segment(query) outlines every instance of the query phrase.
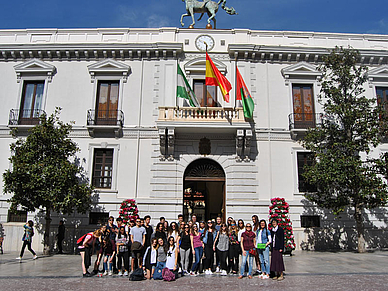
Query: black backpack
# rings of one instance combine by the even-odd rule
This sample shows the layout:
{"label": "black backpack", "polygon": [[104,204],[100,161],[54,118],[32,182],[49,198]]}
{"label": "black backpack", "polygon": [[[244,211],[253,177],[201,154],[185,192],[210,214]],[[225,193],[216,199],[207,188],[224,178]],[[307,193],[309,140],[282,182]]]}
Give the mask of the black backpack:
{"label": "black backpack", "polygon": [[129,278],[130,281],[140,281],[144,280],[144,273],[142,268],[138,268],[136,269],[132,272],[132,273]]}

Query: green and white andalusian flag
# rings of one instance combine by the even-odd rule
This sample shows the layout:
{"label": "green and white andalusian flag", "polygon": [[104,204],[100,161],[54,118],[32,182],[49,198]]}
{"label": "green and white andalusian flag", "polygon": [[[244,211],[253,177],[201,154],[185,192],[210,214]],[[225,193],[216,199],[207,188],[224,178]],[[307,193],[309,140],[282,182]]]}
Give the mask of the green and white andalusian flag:
{"label": "green and white andalusian flag", "polygon": [[177,97],[186,99],[189,103],[191,107],[200,107],[199,103],[197,100],[193,90],[191,88],[183,72],[178,63],[177,68],[177,72],[178,76],[177,83]]}

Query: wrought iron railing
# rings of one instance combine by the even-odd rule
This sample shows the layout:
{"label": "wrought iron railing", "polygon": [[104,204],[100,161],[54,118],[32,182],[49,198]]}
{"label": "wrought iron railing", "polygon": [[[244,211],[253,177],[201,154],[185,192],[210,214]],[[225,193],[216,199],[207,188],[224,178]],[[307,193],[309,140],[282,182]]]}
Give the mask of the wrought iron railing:
{"label": "wrought iron railing", "polygon": [[199,108],[191,107],[159,107],[159,116],[158,121],[190,121],[197,122],[201,121],[218,122],[226,121],[233,122],[245,122],[243,108],[236,108],[208,107],[197,107]]}
{"label": "wrought iron railing", "polygon": [[313,128],[322,123],[324,115],[325,114],[319,113],[292,113],[288,115],[289,119],[289,130]]}
{"label": "wrought iron railing", "polygon": [[17,109],[11,109],[9,115],[9,125],[36,125],[40,123],[40,116],[45,113],[45,111],[40,109],[21,109],[23,110]]}
{"label": "wrought iron railing", "polygon": [[122,127],[124,123],[124,114],[122,110],[95,110],[89,109],[87,113],[87,125],[105,125],[120,126]]}

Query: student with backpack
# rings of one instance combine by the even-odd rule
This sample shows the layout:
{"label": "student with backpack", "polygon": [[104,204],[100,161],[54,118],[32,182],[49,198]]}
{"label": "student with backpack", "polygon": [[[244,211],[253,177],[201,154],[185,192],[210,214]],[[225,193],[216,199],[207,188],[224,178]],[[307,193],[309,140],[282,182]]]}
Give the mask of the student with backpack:
{"label": "student with backpack", "polygon": [[256,234],[257,250],[260,258],[262,274],[258,276],[260,277],[259,278],[265,279],[269,279],[270,270],[269,259],[269,247],[271,244],[272,240],[270,231],[267,229],[267,225],[265,220],[260,220],[259,227],[256,232]]}
{"label": "student with backpack", "polygon": [[115,242],[113,241],[108,237],[107,236],[103,242],[103,254],[104,258],[103,262],[105,271],[103,274],[105,276],[107,275],[112,276],[113,272],[113,263],[112,265],[113,257],[114,257],[116,253],[116,249]]}
{"label": "student with backpack", "polygon": [[157,239],[152,237],[151,242],[151,246],[148,247],[145,252],[143,259],[143,268],[146,272],[146,278],[150,280],[153,276],[157,261],[157,250],[158,246]]}
{"label": "student with backpack", "polygon": [[[117,254],[117,258],[118,276],[128,276],[129,264],[129,241],[130,243],[129,237],[126,231],[124,226],[119,227],[119,232],[116,239]],[[124,269],[123,266],[123,262],[124,264]]]}
{"label": "student with backpack", "polygon": [[30,220],[23,226],[24,228],[24,234],[22,238],[23,244],[20,254],[21,255],[17,258],[15,259],[22,261],[22,259],[24,252],[26,245],[28,249],[32,254],[33,256],[33,260],[37,259],[37,256],[33,249],[31,248],[32,238],[34,235],[34,230],[33,225],[34,225],[32,220]]}
{"label": "student with backpack", "polygon": [[101,236],[101,230],[99,229],[93,232],[87,233],[77,240],[78,249],[80,253],[81,257],[81,266],[82,264],[83,277],[88,277],[92,276],[88,271],[88,269],[91,264],[91,254],[93,253],[96,240],[97,239]]}

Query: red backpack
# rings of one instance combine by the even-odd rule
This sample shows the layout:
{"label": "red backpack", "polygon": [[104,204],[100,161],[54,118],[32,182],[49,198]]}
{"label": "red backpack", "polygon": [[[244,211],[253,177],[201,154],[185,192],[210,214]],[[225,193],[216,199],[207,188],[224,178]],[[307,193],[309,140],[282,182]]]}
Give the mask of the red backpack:
{"label": "red backpack", "polygon": [[82,245],[84,240],[85,240],[86,236],[90,234],[91,235],[93,236],[93,232],[89,232],[91,233],[87,233],[80,237],[77,241],[77,245],[80,245],[78,246]]}

